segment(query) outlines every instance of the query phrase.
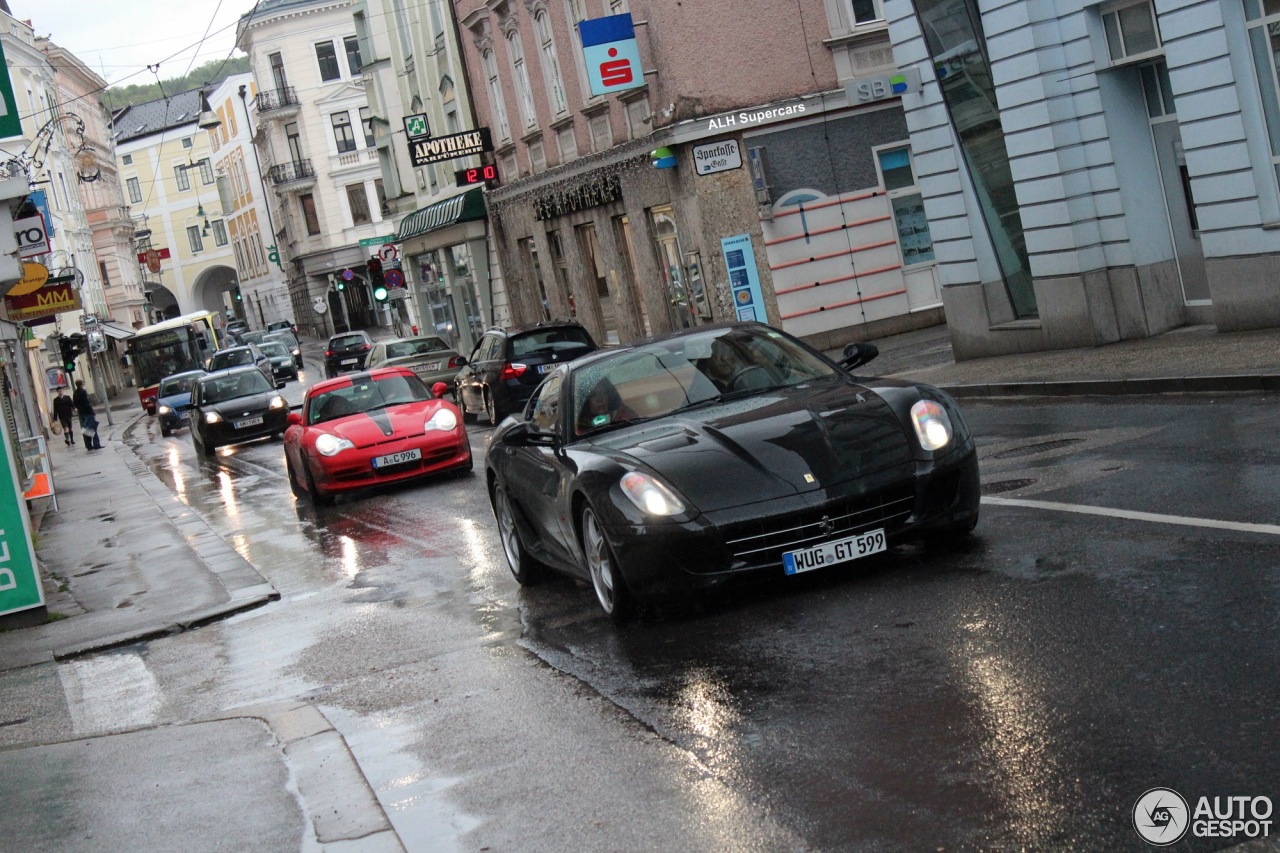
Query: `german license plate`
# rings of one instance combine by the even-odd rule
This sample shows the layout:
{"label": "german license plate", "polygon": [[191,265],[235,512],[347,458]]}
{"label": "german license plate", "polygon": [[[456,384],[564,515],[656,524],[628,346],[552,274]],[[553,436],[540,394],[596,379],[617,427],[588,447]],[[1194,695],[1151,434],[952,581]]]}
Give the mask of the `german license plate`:
{"label": "german license plate", "polygon": [[374,458],[372,464],[375,469],[398,465],[421,459],[421,450],[417,448],[411,449]]}
{"label": "german license plate", "polygon": [[825,543],[811,548],[783,553],[784,570],[788,576],[863,557],[886,550],[886,538],[883,528]]}
{"label": "german license plate", "polygon": [[344,359],[339,362],[343,365],[353,365],[358,363],[358,358],[352,358],[350,359]]}
{"label": "german license plate", "polygon": [[555,363],[550,363],[538,366],[538,371],[540,374],[544,374],[548,373],[556,368],[559,365]]}
{"label": "german license plate", "polygon": [[440,367],[440,362],[436,362],[427,364],[421,365],[413,369],[418,373],[430,373],[438,371]]}
{"label": "german license plate", "polygon": [[253,426],[261,425],[265,422],[263,417],[255,417],[233,422],[236,429],[242,429]]}

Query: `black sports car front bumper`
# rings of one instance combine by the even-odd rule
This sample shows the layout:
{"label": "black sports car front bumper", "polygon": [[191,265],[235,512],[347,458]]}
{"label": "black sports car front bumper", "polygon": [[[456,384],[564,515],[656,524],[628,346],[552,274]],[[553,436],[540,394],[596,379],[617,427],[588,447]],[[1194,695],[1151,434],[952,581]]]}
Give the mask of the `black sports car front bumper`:
{"label": "black sports car front bumper", "polygon": [[688,521],[644,525],[606,524],[606,532],[631,593],[641,599],[676,597],[749,579],[784,575],[782,554],[876,529],[883,529],[890,544],[969,528],[976,522],[979,510],[980,486],[976,450],[970,442],[968,448],[937,461],[914,461],[831,489],[817,490],[785,499],[749,504],[712,513],[702,513]]}

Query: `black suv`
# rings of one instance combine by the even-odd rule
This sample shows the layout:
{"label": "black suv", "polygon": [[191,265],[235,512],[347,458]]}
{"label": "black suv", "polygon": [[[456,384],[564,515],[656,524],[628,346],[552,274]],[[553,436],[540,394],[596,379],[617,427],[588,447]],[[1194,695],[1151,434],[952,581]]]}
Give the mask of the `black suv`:
{"label": "black suv", "polygon": [[467,419],[481,412],[495,425],[508,415],[521,409],[544,376],[558,365],[575,359],[599,348],[583,326],[572,320],[556,320],[523,327],[489,329],[475,346],[465,366],[457,373],[455,399]]}
{"label": "black suv", "polygon": [[332,378],[342,372],[363,370],[374,341],[363,331],[355,331],[336,334],[329,339],[325,352],[324,370],[326,378]]}

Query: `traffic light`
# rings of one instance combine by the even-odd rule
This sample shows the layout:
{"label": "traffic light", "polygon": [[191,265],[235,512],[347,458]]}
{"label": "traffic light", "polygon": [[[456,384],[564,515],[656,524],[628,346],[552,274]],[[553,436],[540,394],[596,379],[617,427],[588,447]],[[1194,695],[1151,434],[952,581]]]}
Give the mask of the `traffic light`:
{"label": "traffic light", "polygon": [[59,336],[59,345],[63,370],[69,374],[74,373],[76,366],[76,354],[72,343],[67,336]]}
{"label": "traffic light", "polygon": [[336,290],[340,292],[345,289],[345,280],[340,277],[336,281]]}
{"label": "traffic light", "polygon": [[377,303],[386,303],[389,299],[381,260],[375,256],[371,256],[367,262],[367,270],[372,288],[373,297]]}
{"label": "traffic light", "polygon": [[374,286],[373,291],[373,296],[376,302],[381,303],[386,303],[388,300],[388,291],[385,285],[379,284]]}
{"label": "traffic light", "polygon": [[241,291],[238,286],[234,291],[234,297],[237,302],[242,300],[242,295]]}

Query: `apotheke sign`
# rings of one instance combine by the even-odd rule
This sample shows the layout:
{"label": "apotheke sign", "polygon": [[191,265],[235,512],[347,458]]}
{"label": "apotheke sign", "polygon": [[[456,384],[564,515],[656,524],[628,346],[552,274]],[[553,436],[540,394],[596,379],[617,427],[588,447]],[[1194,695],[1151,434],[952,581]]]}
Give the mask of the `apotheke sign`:
{"label": "apotheke sign", "polygon": [[739,168],[742,166],[741,147],[739,141],[732,139],[726,139],[710,143],[692,146],[692,154],[696,172],[700,175],[707,175]]}
{"label": "apotheke sign", "polygon": [[410,140],[410,152],[413,165],[417,167],[482,153],[493,149],[489,128],[483,127],[476,130],[468,131],[433,138]]}

